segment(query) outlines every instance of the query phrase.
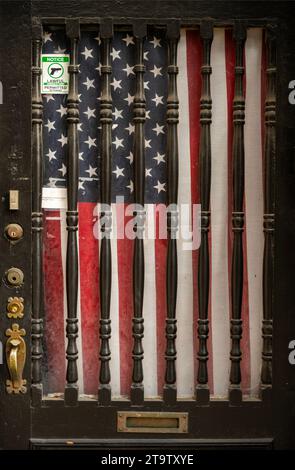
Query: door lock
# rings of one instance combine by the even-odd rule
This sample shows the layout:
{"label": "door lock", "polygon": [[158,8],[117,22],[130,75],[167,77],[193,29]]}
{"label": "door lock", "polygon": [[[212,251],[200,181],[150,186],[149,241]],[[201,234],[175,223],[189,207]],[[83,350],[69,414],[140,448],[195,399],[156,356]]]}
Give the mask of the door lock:
{"label": "door lock", "polygon": [[10,297],[8,298],[7,309],[7,314],[8,318],[14,318],[14,319],[18,318],[22,318],[24,315],[23,310],[24,312],[24,299],[21,297]]}
{"label": "door lock", "polygon": [[6,272],[6,279],[8,283],[10,286],[17,287],[22,285],[24,281],[24,275],[22,271],[18,268],[12,267]]}
{"label": "door lock", "polygon": [[20,225],[15,223],[10,223],[12,224],[7,225],[5,229],[5,233],[8,239],[14,241],[20,240],[23,236],[23,229]]}

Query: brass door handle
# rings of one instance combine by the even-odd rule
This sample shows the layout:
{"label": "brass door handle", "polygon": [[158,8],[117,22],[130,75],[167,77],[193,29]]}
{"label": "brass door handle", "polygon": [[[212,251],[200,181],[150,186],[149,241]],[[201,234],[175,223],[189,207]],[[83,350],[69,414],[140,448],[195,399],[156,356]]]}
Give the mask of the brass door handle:
{"label": "brass door handle", "polygon": [[6,343],[6,357],[8,369],[9,369],[10,377],[6,382],[6,389],[9,394],[14,393],[26,393],[27,389],[25,385],[27,381],[22,378],[26,357],[26,345],[24,339],[21,337],[26,335],[25,329],[19,329],[19,324],[13,324],[11,330],[10,328],[6,330],[6,336],[10,336]]}

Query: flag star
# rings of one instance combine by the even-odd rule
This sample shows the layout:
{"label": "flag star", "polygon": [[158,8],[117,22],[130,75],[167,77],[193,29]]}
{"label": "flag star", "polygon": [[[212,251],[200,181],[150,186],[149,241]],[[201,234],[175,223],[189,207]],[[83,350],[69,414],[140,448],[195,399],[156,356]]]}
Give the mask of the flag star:
{"label": "flag star", "polygon": [[124,176],[124,168],[122,168],[120,169],[116,164],[116,170],[113,171],[114,174],[116,174],[116,179],[120,178],[118,177],[120,176]]}
{"label": "flag star", "polygon": [[48,182],[47,187],[54,188],[56,187],[56,180],[53,178],[49,178],[49,184]]}
{"label": "flag star", "polygon": [[49,160],[50,161],[57,158],[55,156],[56,152],[57,151],[51,151],[53,150],[49,149],[49,152],[45,155],[48,156]]}
{"label": "flag star", "polygon": [[[117,128],[118,126],[118,124],[112,124],[112,128],[113,130]],[[101,128],[101,127],[100,126],[100,128]]]}
{"label": "flag star", "polygon": [[157,137],[160,134],[165,134],[164,129],[163,131],[164,125],[161,126],[157,123],[156,122],[156,127],[152,129],[155,133],[156,131]]}
{"label": "flag star", "polygon": [[132,152],[130,151],[129,155],[125,158],[128,159],[131,165],[133,162],[134,157]]}
{"label": "flag star", "polygon": [[148,176],[152,177],[151,170],[152,172],[152,168],[148,168],[150,169],[146,169],[145,172],[145,176],[148,177]]}
{"label": "flag star", "polygon": [[81,104],[81,94],[78,94],[78,100]]}
{"label": "flag star", "polygon": [[89,149],[93,146],[95,147],[97,146],[95,142],[96,138],[94,138],[92,139],[89,135],[88,138],[86,141],[83,142],[87,144]]}
{"label": "flag star", "polygon": [[61,114],[59,115],[62,117],[67,114],[67,108],[65,107],[61,104],[59,109],[56,111]]}
{"label": "flag star", "polygon": [[95,70],[98,70],[100,76],[101,74],[102,63],[100,61],[98,67],[95,68]]}
{"label": "flag star", "polygon": [[120,118],[124,119],[123,118],[122,114],[123,112],[123,110],[118,110],[115,106],[115,111],[111,114],[115,116],[115,120],[119,119]]}
{"label": "flag star", "polygon": [[158,151],[156,157],[153,157],[154,160],[156,160],[158,165],[162,162],[165,163],[165,154],[160,154]]}
{"label": "flag star", "polygon": [[45,45],[47,41],[52,41],[52,37],[51,39],[52,33],[46,32],[44,32],[43,39]]}
{"label": "flag star", "polygon": [[96,118],[94,117],[96,117],[95,114],[95,108],[91,109],[87,106],[87,111],[83,112],[83,114],[86,114],[88,119],[88,120],[92,117]]}
{"label": "flag star", "polygon": [[80,189],[85,190],[84,186],[82,185],[84,185],[84,181],[79,181],[78,184],[78,189]]}
{"label": "flag star", "polygon": [[83,160],[81,161],[85,160],[83,158],[83,152],[79,152],[79,160]]}
{"label": "flag star", "polygon": [[147,110],[146,113],[146,119],[151,119],[150,114],[150,110]]}
{"label": "flag star", "polygon": [[98,43],[100,46],[101,43],[101,39],[99,35],[98,36],[94,38]]}
{"label": "flag star", "polygon": [[84,55],[85,59],[87,60],[89,58],[94,58],[92,54],[93,49],[88,49],[85,45],[84,51],[80,54]]}
{"label": "flag star", "polygon": [[149,60],[148,57],[149,51],[145,51],[143,54],[143,56],[144,60],[148,61]]}
{"label": "flag star", "polygon": [[161,71],[162,67],[158,67],[155,65],[154,65],[153,69],[150,70],[151,73],[153,73],[155,79],[158,76],[162,76],[162,75]]}
{"label": "flag star", "polygon": [[66,48],[64,49],[63,49],[59,46],[58,45],[57,49],[54,50],[54,53],[59,54],[64,54],[66,52]]}
{"label": "flag star", "polygon": [[128,93],[128,96],[123,100],[127,101],[129,106],[134,102],[134,94],[133,96]]}
{"label": "flag star", "polygon": [[68,143],[68,139],[62,132],[60,139],[57,140],[60,142],[61,142],[62,147]]}
{"label": "flag star", "polygon": [[55,121],[50,121],[48,118],[47,123],[48,124],[44,124],[46,125],[44,126],[48,128],[48,132],[52,131],[50,130],[55,130],[54,123],[55,125]]}
{"label": "flag star", "polygon": [[48,94],[46,95],[47,94],[43,95],[45,98],[47,102],[47,103],[52,100],[56,100],[55,99],[52,95],[53,94]]}
{"label": "flag star", "polygon": [[133,132],[134,134],[135,128],[134,124],[133,126],[132,123],[129,123],[128,127],[125,128],[125,131],[126,129],[129,133],[130,136]]}
{"label": "flag star", "polygon": [[77,127],[78,129],[78,131],[83,132],[83,131],[82,127],[83,123],[79,122]]}
{"label": "flag star", "polygon": [[133,193],[134,189],[134,185],[132,180],[131,179],[129,185],[126,186],[128,189],[129,187],[130,193]]}
{"label": "flag star", "polygon": [[134,68],[134,66],[129,66],[128,62],[126,65],[126,68],[122,69],[122,70],[126,72],[127,76],[127,77],[131,74],[135,75]]}
{"label": "flag star", "polygon": [[158,105],[159,104],[164,104],[163,101],[163,96],[158,96],[156,92],[155,96],[156,97],[151,100],[154,101],[157,107]]}
{"label": "flag star", "polygon": [[112,57],[113,62],[116,59],[121,59],[120,54],[121,51],[119,50],[114,49],[116,48],[112,48],[112,52],[110,54]]}
{"label": "flag star", "polygon": [[67,171],[67,170],[66,166],[62,163],[62,167],[57,170],[61,172],[63,177],[64,177]]}
{"label": "flag star", "polygon": [[118,89],[116,88],[122,88],[121,83],[122,80],[116,80],[114,76],[112,83],[111,82],[111,86],[113,86],[115,91],[116,90]]}
{"label": "flag star", "polygon": [[95,167],[95,168],[90,165],[89,166],[88,170],[85,170],[85,172],[89,173],[89,177],[96,176],[98,176],[96,171],[97,169],[97,167]]}
{"label": "flag star", "polygon": [[130,44],[134,45],[135,44],[134,41],[133,36],[129,36],[128,33],[124,39],[123,37],[123,41],[126,42],[126,46],[129,46]]}
{"label": "flag star", "polygon": [[144,81],[144,89],[150,90],[149,89],[151,88],[148,87],[149,81]]}
{"label": "flag star", "polygon": [[151,139],[147,140],[149,139],[145,139],[145,148],[151,148],[150,141],[151,143]]}
{"label": "flag star", "polygon": [[155,190],[156,188],[158,192],[158,195],[161,191],[166,192],[165,185],[167,183],[160,183],[160,181],[159,181],[158,180],[157,185],[154,186]]}
{"label": "flag star", "polygon": [[87,88],[88,91],[91,88],[95,88],[94,84],[93,86],[94,80],[95,79],[91,80],[87,77],[85,82],[83,82],[83,86],[84,84]]}
{"label": "flag star", "polygon": [[111,142],[116,146],[116,150],[117,149],[120,147],[124,148],[124,145],[122,143],[124,139],[119,139],[116,135],[115,141]]}
{"label": "flag star", "polygon": [[154,48],[158,47],[162,47],[160,43],[161,40],[157,38],[154,36],[152,41],[148,41],[152,44],[153,44]]}

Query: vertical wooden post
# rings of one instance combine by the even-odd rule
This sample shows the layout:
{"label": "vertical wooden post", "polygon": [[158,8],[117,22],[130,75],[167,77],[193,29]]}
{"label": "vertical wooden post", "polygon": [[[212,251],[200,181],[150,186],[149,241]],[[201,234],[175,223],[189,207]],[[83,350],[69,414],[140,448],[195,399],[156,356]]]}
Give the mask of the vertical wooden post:
{"label": "vertical wooden post", "polygon": [[176,238],[178,227],[178,213],[177,209],[178,189],[178,142],[177,127],[179,120],[179,104],[177,90],[177,76],[178,72],[177,61],[177,49],[179,37],[179,24],[177,22],[167,25],[168,55],[168,87],[167,110],[167,149],[166,153],[167,157],[168,185],[168,197],[167,201],[168,205],[167,221],[168,241],[168,246],[166,272],[167,306],[166,331],[166,367],[164,391],[163,397],[166,404],[171,404],[175,402],[177,397],[176,382],[176,359],[177,355],[176,348],[177,321],[176,316],[177,284],[178,271],[177,258],[177,242]]}
{"label": "vertical wooden post", "polygon": [[242,354],[240,346],[242,335],[242,320],[241,316],[243,289],[243,242],[244,220],[244,209],[243,205],[244,199],[244,133],[245,111],[245,100],[243,83],[244,71],[244,46],[246,38],[246,28],[243,23],[237,22],[234,28],[234,35],[236,43],[235,82],[235,90],[233,106],[233,204],[232,220],[233,240],[232,265],[232,293],[231,338],[232,342],[230,355],[231,363],[230,380],[229,399],[232,404],[237,404],[242,400],[241,383],[241,371],[240,362],[242,358]]}
{"label": "vertical wooden post", "polygon": [[146,25],[135,23],[133,27],[136,51],[136,64],[134,68],[136,79],[136,89],[133,106],[135,131],[134,146],[134,164],[135,176],[134,180],[135,208],[134,214],[136,221],[134,228],[136,236],[134,242],[133,275],[133,294],[134,316],[132,320],[133,348],[133,369],[131,391],[131,402],[134,404],[141,404],[144,399],[143,374],[143,367],[142,363],[144,354],[142,341],[144,334],[143,304],[144,286],[144,253],[143,238],[145,219],[144,203],[145,189],[145,145],[144,134],[145,112],[144,75],[145,70],[143,52],[144,37],[146,36]]}
{"label": "vertical wooden post", "polygon": [[265,165],[264,198],[264,248],[263,271],[263,320],[262,333],[263,341],[262,360],[261,383],[261,394],[263,399],[266,399],[270,394],[272,386],[272,340],[273,318],[273,302],[274,256],[275,205],[274,192],[275,170],[276,140],[276,67],[276,39],[275,28],[269,27],[266,32],[267,58],[267,91],[265,105]]}
{"label": "vertical wooden post", "polygon": [[66,31],[71,43],[71,53],[69,69],[69,92],[67,104],[68,142],[67,169],[67,191],[68,201],[66,218],[68,235],[67,242],[66,269],[67,305],[66,333],[68,340],[66,353],[67,361],[67,368],[66,377],[67,381],[65,391],[65,403],[68,405],[76,405],[78,398],[78,387],[77,383],[78,379],[77,361],[78,355],[77,342],[78,330],[77,307],[78,277],[78,254],[77,241],[78,219],[77,203],[78,193],[78,158],[79,154],[78,139],[79,108],[78,93],[78,42],[80,34],[80,29],[79,20],[75,19],[71,19],[66,21]]}
{"label": "vertical wooden post", "polygon": [[112,122],[111,72],[112,74],[111,59],[111,41],[113,34],[113,27],[111,22],[106,22],[100,25],[101,49],[101,89],[102,91],[100,105],[101,141],[101,202],[102,206],[101,213],[101,230],[102,234],[100,260],[100,295],[101,303],[100,336],[101,341],[100,350],[100,358],[101,364],[100,371],[99,400],[100,404],[105,405],[110,403],[111,399],[111,392],[110,379],[111,381],[110,366],[111,354],[109,342],[111,335],[110,307],[112,274],[111,268],[112,264],[111,244],[110,237],[112,226],[111,198],[112,154],[111,142]]}
{"label": "vertical wooden post", "polygon": [[31,329],[32,343],[31,355],[32,361],[32,383],[31,388],[33,406],[40,406],[42,398],[42,350],[43,322],[42,313],[43,303],[42,294],[43,290],[42,279],[43,275],[42,258],[42,233],[43,229],[42,210],[42,203],[43,163],[42,159],[43,153],[42,125],[43,121],[43,109],[40,86],[41,69],[42,35],[42,26],[38,19],[33,19],[32,34],[33,39],[32,48],[32,155],[32,164],[33,168],[32,183],[32,331]]}
{"label": "vertical wooden post", "polygon": [[209,296],[210,266],[208,240],[208,233],[210,229],[210,200],[211,178],[211,137],[210,132],[212,113],[212,104],[210,86],[210,75],[212,71],[210,61],[211,46],[213,37],[213,24],[209,21],[205,21],[201,23],[200,32],[203,45],[203,61],[201,69],[202,81],[202,89],[200,101],[200,122],[201,128],[200,151],[199,157],[200,165],[200,192],[201,214],[201,242],[198,263],[198,291],[199,307],[198,330],[199,345],[198,358],[198,383],[196,389],[196,398],[199,404],[207,404],[209,400],[209,393],[207,363],[208,359],[207,340],[209,332],[208,307]]}

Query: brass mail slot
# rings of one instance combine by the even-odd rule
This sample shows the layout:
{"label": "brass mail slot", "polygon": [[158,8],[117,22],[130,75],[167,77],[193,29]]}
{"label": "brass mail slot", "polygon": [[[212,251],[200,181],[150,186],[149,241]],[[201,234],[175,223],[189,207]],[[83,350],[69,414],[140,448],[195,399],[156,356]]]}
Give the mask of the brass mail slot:
{"label": "brass mail slot", "polygon": [[127,412],[118,412],[117,419],[117,431],[120,432],[145,433],[188,433],[188,413],[172,412],[141,412],[129,411]]}

